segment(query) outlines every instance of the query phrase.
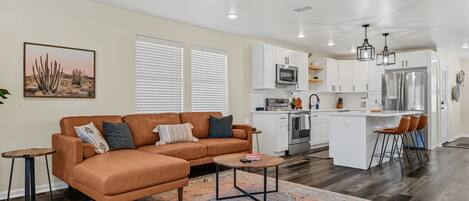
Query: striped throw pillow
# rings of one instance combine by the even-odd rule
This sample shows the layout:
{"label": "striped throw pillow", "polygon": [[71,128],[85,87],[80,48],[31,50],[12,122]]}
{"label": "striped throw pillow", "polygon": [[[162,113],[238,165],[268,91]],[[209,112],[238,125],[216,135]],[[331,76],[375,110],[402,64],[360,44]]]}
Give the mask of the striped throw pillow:
{"label": "striped throw pillow", "polygon": [[156,145],[162,145],[170,143],[179,142],[194,142],[199,140],[197,138],[193,136],[192,131],[193,126],[189,123],[184,123],[186,124],[166,125],[162,125],[156,126],[153,132],[159,134],[159,136],[160,140],[156,142]]}
{"label": "striped throw pillow", "polygon": [[109,146],[98,130],[93,123],[92,121],[91,123],[81,126],[76,126],[74,127],[76,131],[78,136],[85,142],[93,145],[96,153],[104,153],[109,151]]}

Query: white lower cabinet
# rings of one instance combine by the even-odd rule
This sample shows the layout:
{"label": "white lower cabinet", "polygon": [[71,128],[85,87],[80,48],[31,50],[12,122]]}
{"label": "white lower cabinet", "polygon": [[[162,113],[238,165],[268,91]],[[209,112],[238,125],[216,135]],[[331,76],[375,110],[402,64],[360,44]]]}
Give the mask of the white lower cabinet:
{"label": "white lower cabinet", "polygon": [[312,148],[317,148],[321,147],[328,146],[329,139],[328,128],[330,113],[326,112],[312,112],[311,115],[311,139],[310,143]]}
{"label": "white lower cabinet", "polygon": [[[252,114],[253,126],[258,129],[262,130],[262,134],[259,134],[259,147],[261,153],[280,156],[285,155],[285,153],[288,149],[288,114],[286,113],[257,112]],[[256,138],[253,135],[253,145],[257,144],[255,143]],[[256,150],[254,146],[252,150]]]}

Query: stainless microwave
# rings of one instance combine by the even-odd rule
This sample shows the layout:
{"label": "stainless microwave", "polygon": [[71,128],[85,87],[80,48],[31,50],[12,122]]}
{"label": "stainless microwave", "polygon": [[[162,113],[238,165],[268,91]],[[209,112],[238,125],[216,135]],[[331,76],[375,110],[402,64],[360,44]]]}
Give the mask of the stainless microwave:
{"label": "stainless microwave", "polygon": [[285,65],[281,64],[276,64],[276,82],[277,84],[286,85],[296,85],[298,82],[298,67]]}

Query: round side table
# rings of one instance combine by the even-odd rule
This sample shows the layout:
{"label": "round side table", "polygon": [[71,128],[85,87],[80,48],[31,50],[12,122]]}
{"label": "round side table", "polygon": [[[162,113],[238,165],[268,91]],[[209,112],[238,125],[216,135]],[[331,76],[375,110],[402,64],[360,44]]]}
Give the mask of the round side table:
{"label": "round side table", "polygon": [[25,160],[25,201],[36,201],[35,182],[35,157],[44,156],[46,161],[47,174],[48,178],[51,201],[53,199],[50,176],[47,155],[53,154],[56,152],[54,149],[46,148],[31,148],[27,149],[15,150],[11,151],[2,153],[1,156],[5,158],[11,158],[12,160],[7,197],[7,201],[9,201],[14,164],[16,158],[24,158]]}
{"label": "round side table", "polygon": [[258,135],[262,133],[262,131],[260,130],[255,129],[255,131],[253,128],[252,134],[255,135],[256,135],[257,150],[258,155],[260,153],[259,148],[259,142]]}

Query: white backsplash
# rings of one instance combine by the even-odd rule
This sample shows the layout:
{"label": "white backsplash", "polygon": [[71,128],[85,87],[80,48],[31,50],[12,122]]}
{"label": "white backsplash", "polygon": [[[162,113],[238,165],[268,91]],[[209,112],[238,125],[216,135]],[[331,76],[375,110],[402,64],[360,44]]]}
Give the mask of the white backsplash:
{"label": "white backsplash", "polygon": [[[310,95],[314,93],[318,94],[320,101],[320,109],[332,109],[336,108],[337,99],[339,96],[343,98],[343,109],[359,109],[361,105],[361,97],[367,97],[367,93],[346,93],[342,94],[321,92],[309,91],[292,91],[285,89],[272,89],[270,90],[251,90],[251,99],[252,101],[251,106],[251,110],[255,110],[256,107],[265,107],[265,98],[287,98],[291,100],[294,97],[301,97],[303,109],[308,109],[308,100]],[[315,96],[312,99],[313,108],[316,102]]]}

